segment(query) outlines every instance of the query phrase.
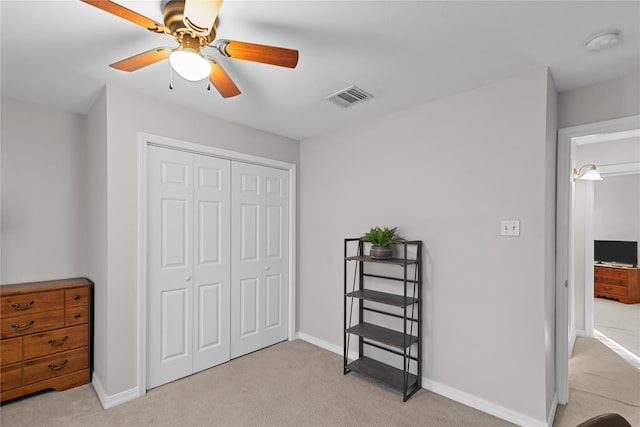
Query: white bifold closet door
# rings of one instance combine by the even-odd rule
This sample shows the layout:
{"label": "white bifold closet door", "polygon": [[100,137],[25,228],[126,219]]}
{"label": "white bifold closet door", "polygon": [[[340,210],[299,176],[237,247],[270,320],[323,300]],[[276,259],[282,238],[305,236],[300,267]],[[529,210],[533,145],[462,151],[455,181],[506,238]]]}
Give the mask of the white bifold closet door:
{"label": "white bifold closet door", "polygon": [[244,163],[232,162],[232,212],[231,299],[232,305],[231,316],[231,358],[236,357],[287,339],[288,309],[288,175],[286,171]]}
{"label": "white bifold closet door", "polygon": [[147,261],[148,307],[147,388],[151,388],[230,360],[230,161],[212,157],[163,148],[148,146],[147,151],[147,197],[148,243]]}

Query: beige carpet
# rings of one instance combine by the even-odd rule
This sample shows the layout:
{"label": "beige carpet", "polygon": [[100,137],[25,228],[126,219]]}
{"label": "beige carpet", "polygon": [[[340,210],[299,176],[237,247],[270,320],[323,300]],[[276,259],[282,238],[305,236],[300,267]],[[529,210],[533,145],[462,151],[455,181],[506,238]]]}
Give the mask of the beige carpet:
{"label": "beige carpet", "polygon": [[564,427],[575,426],[581,422],[594,416],[608,412],[619,413],[624,417],[634,426],[640,426],[640,371],[603,344],[599,340],[578,337],[576,341],[573,354],[569,361],[569,405],[559,405],[553,427]]}
{"label": "beige carpet", "polygon": [[607,337],[634,354],[638,358],[640,358],[640,304],[624,304],[614,300],[610,300],[603,298],[594,298],[594,325],[596,329]]}
{"label": "beige carpet", "polygon": [[342,375],[342,357],[298,340],[291,342],[285,342],[149,391],[146,396],[103,411],[91,386],[87,385],[61,393],[51,392],[3,405],[0,409],[1,427],[18,426],[136,426],[145,425],[168,426],[256,425],[269,426],[459,426],[507,426],[511,424],[422,389],[404,404],[400,396],[352,374]]}
{"label": "beige carpet", "polygon": [[[342,375],[342,357],[299,340],[280,344],[149,391],[146,396],[106,410],[102,408],[91,386],[87,385],[63,392],[48,392],[4,404],[0,409],[0,423],[2,427],[23,426],[213,426],[259,425],[264,426],[468,426],[507,426],[511,424],[423,389],[403,404],[400,396],[353,374]],[[639,372],[624,365],[624,361],[597,341],[579,338],[570,365],[570,405],[559,407],[554,427],[572,427],[591,416],[608,411],[619,412],[636,426],[640,426],[638,403],[639,397]]]}

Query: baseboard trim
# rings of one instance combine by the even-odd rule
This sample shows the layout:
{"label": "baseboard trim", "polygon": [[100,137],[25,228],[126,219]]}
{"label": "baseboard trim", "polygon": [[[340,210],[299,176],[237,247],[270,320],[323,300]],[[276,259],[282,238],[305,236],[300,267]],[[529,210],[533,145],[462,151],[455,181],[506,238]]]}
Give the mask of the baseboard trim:
{"label": "baseboard trim", "polygon": [[[552,425],[551,423],[536,419],[526,415],[467,393],[423,377],[422,382],[423,388],[453,400],[457,402],[505,420],[522,426],[533,427],[548,427]],[[296,337],[333,353],[343,355],[343,348],[313,336],[301,332],[297,332]],[[548,415],[552,422],[555,415],[555,409],[557,401],[554,395],[553,411]],[[357,352],[349,351],[349,358],[354,359],[358,357]]]}
{"label": "baseboard trim", "polygon": [[[343,356],[343,347],[339,346],[333,344],[302,332],[297,332],[296,337],[299,339],[317,346],[333,353]],[[357,358],[358,356],[357,352],[351,350],[348,355],[349,359],[353,360]]]}
{"label": "baseboard trim", "polygon": [[443,384],[423,377],[422,382],[423,388],[453,400],[457,402],[510,422],[521,426],[534,427],[549,427],[545,421],[539,420],[473,395]]}
{"label": "baseboard trim", "polygon": [[95,371],[92,376],[92,385],[104,409],[108,409],[121,404],[137,398],[139,396],[137,387],[109,396],[105,393],[104,389],[96,374],[95,375]]}

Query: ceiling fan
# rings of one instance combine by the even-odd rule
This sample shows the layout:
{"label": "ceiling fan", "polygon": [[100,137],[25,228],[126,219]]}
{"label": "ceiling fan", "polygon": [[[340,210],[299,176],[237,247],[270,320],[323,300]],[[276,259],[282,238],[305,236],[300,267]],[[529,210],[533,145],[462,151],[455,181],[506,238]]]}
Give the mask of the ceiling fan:
{"label": "ceiling fan", "polygon": [[124,71],[131,72],[169,58],[172,68],[186,80],[197,81],[207,78],[224,98],[236,96],[242,93],[218,62],[211,57],[203,55],[201,51],[205,48],[215,48],[225,57],[250,61],[292,68],[296,67],[298,60],[298,51],[296,50],[232,40],[216,40],[217,16],[223,0],[163,0],[162,5],[164,16],[164,25],[109,0],[80,0],[84,2],[155,32],[169,35],[175,38],[179,46],[175,48],[167,47],[159,47],[109,65],[113,68]]}

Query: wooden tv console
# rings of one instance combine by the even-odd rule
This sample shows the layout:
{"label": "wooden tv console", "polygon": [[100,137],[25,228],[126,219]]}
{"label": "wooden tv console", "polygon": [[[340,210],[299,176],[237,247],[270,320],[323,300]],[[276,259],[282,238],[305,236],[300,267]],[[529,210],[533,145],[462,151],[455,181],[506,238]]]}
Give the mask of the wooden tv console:
{"label": "wooden tv console", "polygon": [[614,299],[626,304],[640,303],[640,268],[602,265],[594,265],[594,297],[601,297]]}

